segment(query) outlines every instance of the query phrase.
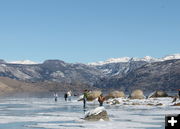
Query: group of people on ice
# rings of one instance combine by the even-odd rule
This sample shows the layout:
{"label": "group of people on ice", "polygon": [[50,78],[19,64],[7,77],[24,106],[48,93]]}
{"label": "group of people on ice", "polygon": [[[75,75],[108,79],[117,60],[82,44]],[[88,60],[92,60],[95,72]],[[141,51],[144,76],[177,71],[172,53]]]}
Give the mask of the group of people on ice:
{"label": "group of people on ice", "polygon": [[[89,90],[84,90],[83,95],[83,108],[85,109],[86,108],[86,104],[87,102]],[[65,102],[66,101],[71,101],[72,93],[71,89],[70,91],[66,92],[64,95]],[[105,98],[102,93],[98,98],[99,106],[103,106],[103,102],[105,101]],[[178,97],[175,97],[173,101],[174,102],[178,99],[180,99],[180,89],[178,89]],[[54,93],[55,101],[57,101],[58,95],[56,92]]]}
{"label": "group of people on ice", "polygon": [[[64,97],[65,101],[71,101],[72,91],[71,90],[67,92],[64,94]],[[57,102],[58,95],[55,91],[54,94],[55,102]]]}
{"label": "group of people on ice", "polygon": [[71,101],[72,91],[71,90],[69,91],[64,94],[64,97],[65,101]]}
{"label": "group of people on ice", "polygon": [[[88,95],[89,91],[88,90],[84,90],[83,95],[83,106],[84,110],[86,108],[87,98],[88,100]],[[66,101],[71,101],[72,93],[71,89],[70,91],[66,92],[64,95],[65,102]],[[103,102],[105,101],[105,98],[102,93],[98,98],[99,106],[103,106]],[[57,102],[58,95],[55,91],[54,96],[55,98],[55,102]]]}

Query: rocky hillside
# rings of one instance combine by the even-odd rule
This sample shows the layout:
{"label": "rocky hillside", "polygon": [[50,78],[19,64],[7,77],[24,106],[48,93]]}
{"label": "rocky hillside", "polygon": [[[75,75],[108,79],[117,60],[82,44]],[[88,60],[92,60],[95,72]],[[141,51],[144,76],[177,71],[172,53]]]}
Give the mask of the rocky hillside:
{"label": "rocky hillside", "polygon": [[132,59],[127,62],[111,63],[100,65],[98,65],[94,66],[94,67],[102,72],[104,77],[108,78],[117,77],[115,76],[122,77],[126,76],[129,72],[133,71],[138,68],[139,68],[148,63],[149,62],[141,61],[135,61]]}
{"label": "rocky hillside", "polygon": [[66,63],[62,61],[58,60],[48,60],[41,64],[29,64],[31,65],[23,64],[14,64],[4,63],[0,63],[0,76],[4,77],[8,77],[14,79],[29,82],[49,81],[53,81],[63,83],[69,83],[67,84],[75,83],[79,82],[84,83],[91,85],[99,79],[103,75],[100,70],[99,70],[95,67],[90,66],[83,64],[74,64]]}
{"label": "rocky hillside", "polygon": [[66,62],[59,60],[48,60],[41,64],[15,64],[0,62],[0,76],[4,77],[8,77],[14,79],[29,82],[51,81],[53,81],[61,83],[69,83],[67,84],[79,82],[84,83],[89,85],[93,85],[98,81],[104,78],[109,78],[117,76],[121,76],[122,77],[129,73],[130,72],[148,63],[149,62],[142,61],[138,61],[130,60],[127,62],[112,63],[101,65],[89,65],[77,63],[77,64],[66,63]]}
{"label": "rocky hillside", "polygon": [[116,76],[114,77],[101,79],[100,81],[96,83],[96,87],[103,88],[121,89],[127,91],[129,91],[135,89],[141,89],[147,91],[161,90],[174,91],[180,88],[180,60],[166,60],[168,61],[158,62],[148,63],[128,73],[124,76]]}
{"label": "rocky hillside", "polygon": [[[70,89],[75,91],[79,91],[85,88],[94,89],[92,88],[111,89],[122,89],[128,91],[139,88],[145,90],[165,89],[169,90],[173,90],[179,88],[180,81],[180,60],[178,55],[172,55],[174,56],[169,56],[162,59],[157,59],[149,57],[146,57],[142,59],[130,58],[112,59],[108,61],[99,63],[84,64],[78,63],[74,64],[65,62],[60,60],[47,60],[40,64],[24,64],[8,63],[3,60],[0,60],[0,77],[6,77],[1,79],[0,87],[3,92],[6,87],[8,92],[13,91],[17,91],[13,89],[23,89],[25,93],[26,85],[30,85],[28,91],[31,92],[31,87],[38,87],[37,91],[41,91],[43,92],[56,90],[63,91]],[[16,85],[15,81],[18,81],[18,85],[15,86],[15,88],[8,82],[14,82]],[[6,83],[2,81],[6,79]],[[7,78],[12,79],[7,81]],[[9,89],[7,88],[9,85]]]}

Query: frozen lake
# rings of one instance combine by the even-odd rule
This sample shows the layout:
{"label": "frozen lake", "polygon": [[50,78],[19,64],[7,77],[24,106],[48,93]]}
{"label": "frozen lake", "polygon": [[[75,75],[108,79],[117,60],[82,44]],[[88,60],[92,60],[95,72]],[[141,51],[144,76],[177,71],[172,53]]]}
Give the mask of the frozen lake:
{"label": "frozen lake", "polygon": [[[7,99],[0,98],[0,129],[121,129],[164,129],[165,121],[165,114],[180,114],[180,108],[171,106],[157,106],[123,105],[111,105],[105,104],[104,106],[106,109],[110,118],[110,121],[88,122],[80,119],[84,117],[84,114],[82,102],[77,102],[74,97],[71,102],[66,102],[62,99],[58,98],[58,102],[54,102],[54,98],[27,98],[23,99],[19,98],[5,98]],[[92,102],[87,104],[87,111],[99,106],[97,102]],[[168,102],[172,100],[167,99]],[[165,101],[167,100],[162,100]]]}

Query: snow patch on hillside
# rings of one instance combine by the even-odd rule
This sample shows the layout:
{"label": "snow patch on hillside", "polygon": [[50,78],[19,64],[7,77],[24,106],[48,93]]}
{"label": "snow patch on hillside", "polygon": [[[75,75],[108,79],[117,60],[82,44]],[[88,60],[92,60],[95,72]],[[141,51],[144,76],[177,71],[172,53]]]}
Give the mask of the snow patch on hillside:
{"label": "snow patch on hillside", "polygon": [[174,55],[169,55],[162,58],[163,60],[162,61],[175,59],[180,59],[180,54],[172,54]]}
{"label": "snow patch on hillside", "polygon": [[142,58],[132,57],[134,58],[129,57],[115,58],[111,58],[105,61],[94,62],[92,63],[88,63],[88,65],[92,65],[97,66],[113,63],[121,63],[133,61],[138,61],[153,62],[158,62],[163,61],[176,59],[180,59],[180,54],[171,54],[173,55],[169,55],[161,58],[155,58],[150,56],[146,56]]}
{"label": "snow patch on hillside", "polygon": [[13,61],[7,63],[14,64],[37,64],[39,63],[29,60],[24,60],[20,61]]}

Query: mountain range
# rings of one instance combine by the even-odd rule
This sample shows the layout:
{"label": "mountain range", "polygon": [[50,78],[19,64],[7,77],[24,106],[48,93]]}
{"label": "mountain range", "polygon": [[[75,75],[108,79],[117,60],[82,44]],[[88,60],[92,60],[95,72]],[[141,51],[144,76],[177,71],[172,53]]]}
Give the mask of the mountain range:
{"label": "mountain range", "polygon": [[[103,89],[107,91],[111,89],[119,89],[127,91],[127,92],[137,88],[150,91],[153,90],[165,90],[172,91],[176,89],[180,88],[180,54],[175,54],[160,58],[155,58],[147,56],[143,58],[132,58],[128,57],[118,58],[113,58],[106,61],[86,64],[80,63],[67,63],[63,61],[59,60],[47,60],[42,63],[37,63],[30,61],[23,61],[7,62],[3,60],[0,60],[0,83],[1,93],[3,88],[4,95],[6,92],[11,93],[21,91],[28,92],[32,92],[29,87],[36,88],[38,89],[34,91],[44,92],[53,91],[53,90],[64,91],[71,89],[78,92],[86,88],[95,89]],[[14,82],[14,81],[18,82],[15,88],[12,85],[11,81]],[[7,92],[7,88],[12,89]]]}

